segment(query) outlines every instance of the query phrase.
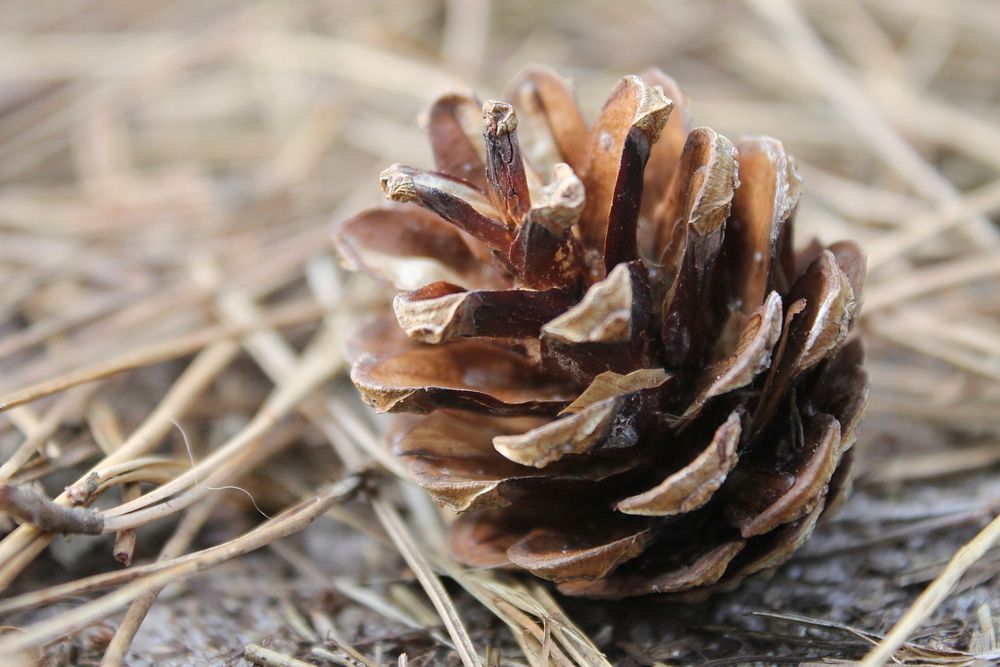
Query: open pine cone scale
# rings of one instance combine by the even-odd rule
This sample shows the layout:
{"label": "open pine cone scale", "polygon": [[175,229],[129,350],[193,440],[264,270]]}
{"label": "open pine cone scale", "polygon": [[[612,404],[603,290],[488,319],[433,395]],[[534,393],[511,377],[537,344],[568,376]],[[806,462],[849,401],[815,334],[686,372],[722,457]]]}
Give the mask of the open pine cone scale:
{"label": "open pine cone scale", "polygon": [[395,207],[365,212],[338,225],[334,241],[343,262],[401,289],[393,304],[395,321],[377,317],[352,340],[352,379],[366,401],[379,411],[415,413],[398,419],[388,439],[418,485],[461,514],[451,528],[455,556],[474,566],[519,568],[553,581],[568,595],[611,597],[723,587],[782,562],[810,535],[820,515],[845,497],[850,481],[851,451],[868,390],[860,342],[851,332],[860,303],[865,257],[851,241],[793,251],[792,221],[801,189],[795,163],[777,140],[757,136],[734,143],[709,128],[690,128],[686,102],[672,79],[657,70],[621,79],[592,126],[586,125],[566,81],[547,69],[531,69],[511,83],[504,102],[479,103],[464,93],[442,96],[425,115],[437,172],[394,164],[381,175],[382,188]]}

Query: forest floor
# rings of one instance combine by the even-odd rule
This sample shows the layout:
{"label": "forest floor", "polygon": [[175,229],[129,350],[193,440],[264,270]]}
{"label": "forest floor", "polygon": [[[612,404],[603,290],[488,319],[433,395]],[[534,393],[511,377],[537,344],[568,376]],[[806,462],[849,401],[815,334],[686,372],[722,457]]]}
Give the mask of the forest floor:
{"label": "forest floor", "polygon": [[[903,619],[902,636],[880,645],[905,664],[1000,664],[1000,553],[995,547],[1000,500],[1000,92],[1000,6],[989,0],[696,0],[544,1],[520,0],[239,2],[235,0],[42,0],[0,3],[0,328],[0,479],[56,495],[97,469],[110,490],[94,505],[106,514],[156,483],[184,492],[182,504],[149,503],[136,531],[54,538],[0,516],[0,655],[13,648],[46,665],[459,664],[473,653],[488,664],[613,664],[828,664],[861,660]],[[798,158],[806,189],[797,217],[799,239],[857,239],[870,253],[863,327],[873,391],[858,443],[858,479],[851,499],[786,566],[702,602],[652,598],[612,603],[566,599],[527,578],[459,568],[441,548],[445,517],[397,473],[377,440],[386,424],[363,407],[346,377],[340,335],[392,295],[337,268],[328,237],[333,222],[381,201],[377,174],[392,162],[431,163],[416,117],[437,94],[459,86],[493,97],[522,66],[540,61],[574,78],[581,104],[592,117],[617,78],[655,65],[674,76],[692,101],[695,122],[731,136],[773,134]]]}

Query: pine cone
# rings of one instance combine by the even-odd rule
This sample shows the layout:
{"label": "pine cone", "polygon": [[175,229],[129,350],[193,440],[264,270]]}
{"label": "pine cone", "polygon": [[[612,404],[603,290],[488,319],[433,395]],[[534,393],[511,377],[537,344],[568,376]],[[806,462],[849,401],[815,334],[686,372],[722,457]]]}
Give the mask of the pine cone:
{"label": "pine cone", "polygon": [[416,481],[438,501],[460,513],[450,532],[456,557],[473,566],[520,568],[557,583],[565,594],[613,598],[657,592],[712,590],[784,561],[810,535],[818,518],[848,493],[854,436],[868,393],[859,340],[850,333],[858,312],[865,257],[851,241],[793,251],[792,223],[801,187],[795,163],[778,140],[754,136],[735,144],[706,126],[690,129],[686,103],[673,80],[658,70],[622,79],[589,129],[566,82],[548,69],[531,69],[512,82],[505,99],[481,105],[465,93],[438,98],[425,117],[437,171],[394,165],[381,174],[381,186],[396,207],[365,212],[337,226],[334,241],[344,263],[404,290],[394,298],[395,323],[386,317],[371,322],[354,340],[352,379],[367,403],[379,411],[415,413],[398,418],[389,441]]}

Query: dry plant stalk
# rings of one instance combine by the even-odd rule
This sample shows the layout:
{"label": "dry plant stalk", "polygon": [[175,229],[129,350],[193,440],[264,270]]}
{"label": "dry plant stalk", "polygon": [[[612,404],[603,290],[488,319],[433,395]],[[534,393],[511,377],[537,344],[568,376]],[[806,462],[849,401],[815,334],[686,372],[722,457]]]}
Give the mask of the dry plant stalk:
{"label": "dry plant stalk", "polygon": [[888,662],[907,639],[947,596],[967,569],[985,556],[1000,540],[1000,516],[996,516],[977,536],[958,551],[937,578],[925,590],[886,636],[861,662],[862,667],[877,667]]}
{"label": "dry plant stalk", "polygon": [[104,518],[97,512],[80,508],[64,507],[53,502],[42,493],[29,487],[4,484],[0,486],[0,511],[1,511],[48,532],[55,533],[101,534],[104,529]]}
{"label": "dry plant stalk", "polygon": [[42,645],[69,632],[74,632],[151,592],[160,590],[168,584],[267,545],[276,540],[302,530],[331,507],[355,496],[364,487],[364,475],[351,475],[322,489],[315,497],[294,506],[241,537],[206,551],[159,562],[145,568],[146,576],[137,578],[134,574],[122,578],[131,582],[112,593],[33,626],[30,632],[10,634],[0,638],[0,652],[5,655],[13,655]]}
{"label": "dry plant stalk", "polygon": [[398,207],[367,211],[340,224],[334,236],[344,263],[404,290],[392,302],[398,327],[382,318],[365,327],[354,339],[352,379],[367,402],[381,412],[430,413],[398,420],[389,440],[415,480],[442,504],[463,514],[451,530],[453,553],[472,566],[520,568],[557,583],[565,594],[604,598],[733,586],[748,575],[781,564],[808,538],[822,513],[842,502],[851,482],[852,448],[869,389],[859,339],[850,335],[859,313],[865,258],[852,241],[793,249],[793,221],[801,190],[796,164],[778,140],[753,136],[735,144],[707,127],[692,128],[683,95],[672,79],[656,69],[620,80],[592,126],[586,125],[566,81],[549,69],[527,70],[508,86],[507,101],[488,101],[481,106],[481,136],[474,122],[481,105],[468,95],[446,94],[426,114],[437,172],[396,165],[381,174],[382,190]]}

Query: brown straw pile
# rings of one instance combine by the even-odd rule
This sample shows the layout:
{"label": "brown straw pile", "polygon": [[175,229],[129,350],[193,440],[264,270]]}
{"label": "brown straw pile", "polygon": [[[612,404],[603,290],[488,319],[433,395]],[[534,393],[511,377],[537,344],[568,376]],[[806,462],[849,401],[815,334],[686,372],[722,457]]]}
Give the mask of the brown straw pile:
{"label": "brown straw pile", "polygon": [[[349,1],[16,0],[0,4],[0,628],[3,664],[557,665],[837,663],[971,665],[1000,661],[1000,518],[1000,81],[1000,7],[992,0],[817,0]],[[441,91],[472,88],[486,100],[527,63],[546,62],[581,83],[579,100],[590,118],[616,80],[655,65],[671,73],[694,102],[696,120],[734,138],[759,133],[779,137],[799,161],[806,188],[797,221],[800,240],[854,238],[869,251],[862,329],[867,342],[873,394],[858,441],[858,484],[848,504],[781,570],[700,602],[569,600],[531,579],[457,565],[445,552],[445,515],[411,484],[379,442],[385,424],[362,405],[345,375],[343,335],[390,296],[368,279],[339,269],[328,240],[333,222],[382,201],[376,176],[388,163],[430,164],[416,116]]]}

